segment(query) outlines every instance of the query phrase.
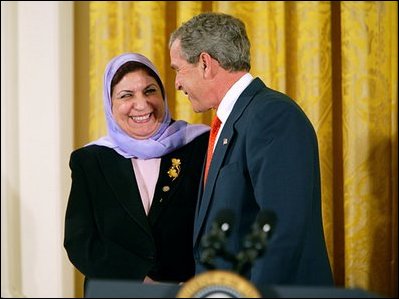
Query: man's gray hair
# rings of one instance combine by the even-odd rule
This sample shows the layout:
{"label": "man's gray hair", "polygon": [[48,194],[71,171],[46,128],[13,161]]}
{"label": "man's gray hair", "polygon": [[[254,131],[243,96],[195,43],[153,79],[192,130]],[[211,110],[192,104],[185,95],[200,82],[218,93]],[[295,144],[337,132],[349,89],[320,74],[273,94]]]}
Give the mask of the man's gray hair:
{"label": "man's gray hair", "polygon": [[225,70],[234,71],[249,71],[251,66],[250,63],[250,43],[246,33],[245,24],[239,19],[227,14],[219,13],[213,13],[209,12],[200,14],[196,16],[184,23],[172,33],[169,42],[169,49],[175,40],[180,40],[182,55],[189,63],[196,64],[199,59],[199,55],[204,52],[208,53],[212,58],[216,59]]}

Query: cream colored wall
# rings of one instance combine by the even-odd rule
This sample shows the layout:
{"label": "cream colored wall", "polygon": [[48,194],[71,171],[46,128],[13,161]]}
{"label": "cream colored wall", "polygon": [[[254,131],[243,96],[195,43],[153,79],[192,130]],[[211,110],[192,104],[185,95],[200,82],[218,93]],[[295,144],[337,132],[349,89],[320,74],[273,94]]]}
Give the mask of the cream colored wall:
{"label": "cream colored wall", "polygon": [[1,1],[1,8],[1,297],[72,297],[74,293],[73,280],[73,268],[69,262],[62,244],[63,240],[64,215],[70,184],[70,176],[68,161],[73,144],[73,2],[45,2]]}

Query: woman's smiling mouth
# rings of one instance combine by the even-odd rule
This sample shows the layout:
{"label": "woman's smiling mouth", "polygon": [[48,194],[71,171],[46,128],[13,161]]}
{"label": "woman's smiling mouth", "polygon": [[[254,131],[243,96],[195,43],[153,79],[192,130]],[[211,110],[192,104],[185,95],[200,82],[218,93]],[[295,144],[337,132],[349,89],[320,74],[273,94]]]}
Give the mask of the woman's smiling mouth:
{"label": "woman's smiling mouth", "polygon": [[134,121],[134,122],[141,123],[145,122],[149,120],[152,114],[153,113],[149,113],[144,115],[138,116],[130,116],[128,117]]}

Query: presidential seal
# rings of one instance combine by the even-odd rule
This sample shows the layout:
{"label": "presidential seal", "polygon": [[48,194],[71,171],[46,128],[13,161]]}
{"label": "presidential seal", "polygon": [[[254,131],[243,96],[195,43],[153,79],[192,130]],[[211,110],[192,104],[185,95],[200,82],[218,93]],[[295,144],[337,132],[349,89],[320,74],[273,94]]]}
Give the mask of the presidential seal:
{"label": "presidential seal", "polygon": [[176,296],[178,298],[262,298],[261,294],[253,284],[243,277],[232,272],[220,270],[214,270],[202,273],[194,277],[190,280],[183,284]]}

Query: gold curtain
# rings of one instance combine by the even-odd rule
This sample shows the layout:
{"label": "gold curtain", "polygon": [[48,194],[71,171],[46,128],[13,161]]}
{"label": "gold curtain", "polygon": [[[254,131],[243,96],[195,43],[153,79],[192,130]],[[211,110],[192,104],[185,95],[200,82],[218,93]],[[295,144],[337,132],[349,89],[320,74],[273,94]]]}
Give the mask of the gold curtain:
{"label": "gold curtain", "polygon": [[[75,47],[76,61],[82,61],[82,56],[87,56],[89,73],[76,73],[78,91],[74,94],[77,114],[76,146],[106,134],[102,100],[102,81],[105,65],[114,56],[126,51],[141,52],[155,62],[165,83],[172,114],[175,119],[183,119],[193,123],[210,123],[211,113],[197,114],[192,111],[191,105],[184,95],[174,90],[174,74],[169,67],[168,35],[183,22],[203,11],[223,12],[235,15],[245,21],[251,42],[252,74],[261,78],[270,87],[287,93],[301,105],[311,120],[317,132],[320,150],[324,225],[327,244],[337,286],[357,287],[386,296],[397,296],[397,238],[397,123],[398,101],[397,2],[372,1],[362,2],[338,1],[245,1],[91,1],[84,4],[75,2],[75,36],[88,25],[87,39],[77,40]],[[87,81],[89,94],[85,94],[81,83]],[[87,55],[79,51],[88,46]],[[78,70],[83,66],[75,65]]]}

